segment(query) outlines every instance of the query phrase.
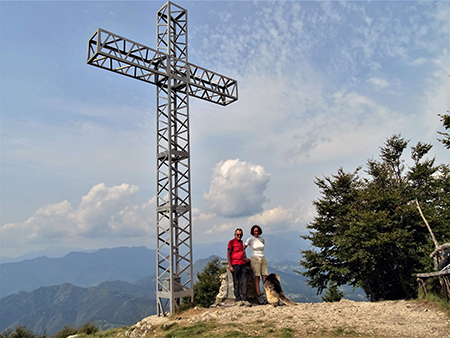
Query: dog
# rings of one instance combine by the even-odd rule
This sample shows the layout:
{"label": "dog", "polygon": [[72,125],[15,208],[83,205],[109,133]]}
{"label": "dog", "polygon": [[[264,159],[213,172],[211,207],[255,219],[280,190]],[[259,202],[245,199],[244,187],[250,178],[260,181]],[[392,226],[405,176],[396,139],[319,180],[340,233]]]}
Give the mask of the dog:
{"label": "dog", "polygon": [[288,306],[295,306],[298,304],[291,300],[286,297],[283,292],[281,287],[279,275],[278,274],[270,273],[266,278],[263,284],[264,289],[266,294],[267,300],[270,305],[274,307],[278,306],[281,302]]}

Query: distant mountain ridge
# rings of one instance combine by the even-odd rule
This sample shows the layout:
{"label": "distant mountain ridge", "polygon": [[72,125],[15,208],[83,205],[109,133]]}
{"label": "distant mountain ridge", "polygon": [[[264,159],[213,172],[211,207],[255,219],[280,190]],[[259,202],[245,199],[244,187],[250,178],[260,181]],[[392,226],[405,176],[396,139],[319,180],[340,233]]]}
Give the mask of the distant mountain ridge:
{"label": "distant mountain ridge", "polygon": [[20,256],[16,257],[0,256],[0,264],[7,263],[11,263],[20,262],[26,260],[34,259],[34,258],[46,256],[50,258],[60,258],[66,255],[71,252],[80,252],[91,253],[96,251],[99,249],[93,250],[86,250],[79,248],[74,247],[56,246],[52,246],[45,249],[34,251],[30,251]]}
{"label": "distant mountain ridge", "polygon": [[[266,254],[266,258],[272,261],[296,261],[300,259],[299,250],[303,250],[309,247],[310,242],[299,237],[304,234],[305,236],[306,232],[289,231],[291,232],[263,234],[267,241]],[[40,257],[46,256],[50,258],[62,258],[73,252],[82,253],[92,253],[99,250],[88,250],[58,246],[54,246],[36,251],[30,251],[18,257],[14,257],[0,256],[0,264],[9,263],[15,263],[27,260],[31,260]],[[222,256],[226,256],[226,249],[228,241],[233,238],[232,233],[228,238],[224,238],[212,243],[194,243],[193,251],[194,255],[194,260],[203,259],[213,255]],[[244,229],[244,241],[251,235]],[[150,248],[150,250],[155,250]]]}
{"label": "distant mountain ridge", "polygon": [[[43,286],[59,285],[65,283],[70,283],[77,286],[86,287],[94,286],[101,282],[119,280],[133,282],[156,272],[156,251],[140,245],[140,247],[132,247],[105,248],[92,252],[72,252],[60,258],[50,258],[43,256],[16,262],[4,263],[0,264],[0,298],[21,291],[31,291]],[[269,262],[294,261],[299,261],[301,257],[299,250],[307,248],[309,243],[299,237],[299,232],[286,233],[282,236],[271,234],[263,235],[266,239],[266,247],[265,254]],[[227,244],[231,237],[218,242],[207,244],[196,244],[193,249],[194,261],[215,255],[225,257]],[[245,238],[251,235],[246,233]]]}
{"label": "distant mountain ridge", "polygon": [[[67,325],[80,327],[85,323],[94,322],[103,330],[112,328],[132,325],[141,319],[156,313],[156,300],[154,291],[148,298],[134,295],[120,290],[131,288],[136,291],[140,289],[126,282],[115,282],[113,289],[106,283],[96,287],[86,288],[78,287],[68,283],[55,286],[42,287],[30,292],[22,292],[0,299],[0,333],[7,328],[23,325],[35,333],[53,335]],[[147,293],[147,288],[143,288],[139,293]]]}
{"label": "distant mountain ridge", "polygon": [[21,291],[31,291],[43,286],[59,285],[65,283],[69,283],[83,287],[93,286],[105,281],[119,280],[133,282],[156,272],[156,252],[143,246],[141,247],[122,247],[110,249],[101,249],[92,253],[80,252],[72,252],[61,258],[40,257],[15,263],[4,263],[0,265],[0,298]]}

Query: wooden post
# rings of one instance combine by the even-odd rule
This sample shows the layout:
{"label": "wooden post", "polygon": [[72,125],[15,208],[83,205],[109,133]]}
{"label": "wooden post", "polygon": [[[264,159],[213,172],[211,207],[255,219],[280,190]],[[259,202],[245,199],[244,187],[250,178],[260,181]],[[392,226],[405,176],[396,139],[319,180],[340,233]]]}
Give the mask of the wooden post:
{"label": "wooden post", "polygon": [[431,228],[428,223],[425,217],[424,216],[420,206],[417,199],[415,199],[416,204],[419,211],[421,215],[421,216],[425,223],[431,235],[431,236],[436,248],[440,247],[435,237],[433,232],[432,232]]}

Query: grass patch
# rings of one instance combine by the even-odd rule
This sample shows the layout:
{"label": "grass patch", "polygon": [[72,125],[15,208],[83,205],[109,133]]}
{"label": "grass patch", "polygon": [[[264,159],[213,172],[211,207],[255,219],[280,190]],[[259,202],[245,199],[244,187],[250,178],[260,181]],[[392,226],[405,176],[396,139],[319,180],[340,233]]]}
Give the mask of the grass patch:
{"label": "grass patch", "polygon": [[253,330],[255,331],[259,331],[264,329],[265,327],[266,329],[266,325],[264,325],[264,321],[260,319],[256,320],[252,325],[253,325]]}
{"label": "grass patch", "polygon": [[[434,306],[439,309],[446,313],[449,318],[450,316],[450,303],[447,299],[441,285],[440,281],[438,277],[431,278],[427,278],[425,287],[427,292],[424,292],[423,287],[419,289],[418,297],[417,301],[421,303],[429,305]],[[448,284],[450,280],[449,276],[440,277],[446,279]]]}
{"label": "grass patch", "polygon": [[345,328],[340,327],[336,328],[336,329],[332,331],[332,334],[336,337],[343,335],[345,331]]}
{"label": "grass patch", "polygon": [[444,312],[450,319],[450,302],[447,302],[446,299],[438,295],[431,293],[429,293],[425,298],[425,296],[418,299],[416,301],[422,304],[424,304],[430,307],[439,309],[440,310]]}
{"label": "grass patch", "polygon": [[[145,338],[188,338],[192,337],[199,338],[279,338],[292,338],[301,336],[307,338],[319,337],[324,338],[342,337],[363,338],[380,338],[380,336],[372,335],[360,334],[348,327],[339,327],[331,329],[318,328],[314,330],[308,330],[302,333],[294,327],[290,327],[278,328],[275,322],[271,321],[269,322],[259,319],[252,323],[242,323],[238,322],[221,324],[212,319],[204,322],[199,321],[191,324],[180,322],[171,322],[159,325],[153,333],[149,333]],[[100,331],[91,335],[81,334],[79,338],[126,338],[124,334],[129,328],[123,327],[104,331]],[[35,338],[47,338],[45,337],[32,337]]]}
{"label": "grass patch", "polygon": [[289,338],[294,337],[294,335],[295,331],[292,329],[288,327],[281,329],[281,336],[279,337],[284,338]]}
{"label": "grass patch", "polygon": [[251,336],[244,332],[240,331],[232,330],[234,331],[230,331],[226,332],[219,336],[221,338],[245,338],[254,337],[256,336]]}
{"label": "grass patch", "polygon": [[304,325],[307,325],[313,322],[315,322],[315,319],[311,318],[308,319],[308,321],[307,319],[305,323],[304,321]]}
{"label": "grass patch", "polygon": [[199,336],[213,328],[213,326],[206,324],[208,323],[202,322],[197,322],[190,326],[184,326],[174,325],[171,330],[164,335],[164,338],[176,338],[195,337]]}
{"label": "grass patch", "polygon": [[160,326],[163,331],[168,331],[177,326],[178,326],[178,323],[174,322],[168,322],[170,323],[165,323]]}
{"label": "grass patch", "polygon": [[275,323],[273,322],[267,322],[266,324],[261,327],[264,328],[273,328],[275,327]]}
{"label": "grass patch", "polygon": [[349,328],[343,327],[339,327],[330,332],[335,337],[343,336],[343,335],[347,336],[351,335],[350,336],[354,335],[352,336],[358,335],[357,332]]}
{"label": "grass patch", "polygon": [[[99,331],[93,334],[89,335],[89,338],[112,338],[117,336],[122,335],[130,328],[128,327],[119,327],[121,328],[116,328],[104,331]],[[79,338],[83,338],[87,337],[87,334],[80,334]]]}

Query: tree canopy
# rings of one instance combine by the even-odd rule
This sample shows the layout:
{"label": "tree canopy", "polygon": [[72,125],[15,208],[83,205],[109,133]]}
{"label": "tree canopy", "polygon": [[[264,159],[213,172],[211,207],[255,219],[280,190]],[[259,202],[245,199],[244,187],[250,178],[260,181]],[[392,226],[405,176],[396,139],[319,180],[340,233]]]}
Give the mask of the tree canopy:
{"label": "tree canopy", "polygon": [[[198,282],[194,286],[194,293],[193,306],[201,306],[207,308],[211,306],[215,301],[221,285],[221,281],[220,276],[224,271],[219,264],[219,258],[216,257],[209,262],[208,262],[201,272],[197,274]],[[185,302],[189,302],[187,298]]]}
{"label": "tree canopy", "polygon": [[[440,143],[441,141],[447,149],[450,149],[450,134],[447,132],[442,132],[438,131],[438,133],[444,137],[443,139],[439,139]],[[450,130],[450,114],[442,115],[439,114],[440,117],[444,127],[446,130]]]}
{"label": "tree canopy", "polygon": [[438,242],[443,243],[450,240],[450,170],[448,165],[435,165],[435,158],[429,159],[426,156],[433,146],[419,142],[411,148],[410,167],[406,166],[403,158],[409,142],[399,135],[393,135],[381,149],[379,159],[368,159],[365,170],[358,168],[353,172],[346,172],[341,168],[332,177],[316,178],[315,184],[319,187],[321,196],[313,202],[318,215],[307,226],[309,234],[302,237],[311,241],[313,249],[301,251],[303,256],[300,264],[306,269],[302,274],[308,278],[310,285],[317,288],[320,294],[329,284],[339,286],[345,284],[363,288],[369,300],[374,301],[405,298],[415,291],[415,273],[433,271],[433,264],[429,256],[435,247],[428,230],[425,226],[415,203],[416,198],[436,236]]}

